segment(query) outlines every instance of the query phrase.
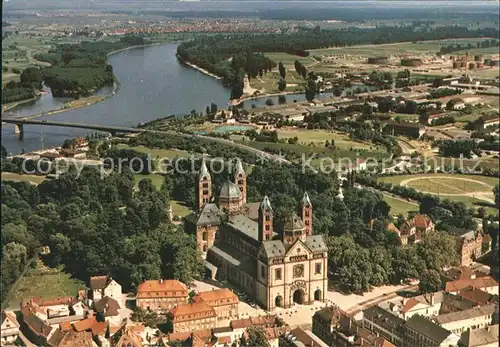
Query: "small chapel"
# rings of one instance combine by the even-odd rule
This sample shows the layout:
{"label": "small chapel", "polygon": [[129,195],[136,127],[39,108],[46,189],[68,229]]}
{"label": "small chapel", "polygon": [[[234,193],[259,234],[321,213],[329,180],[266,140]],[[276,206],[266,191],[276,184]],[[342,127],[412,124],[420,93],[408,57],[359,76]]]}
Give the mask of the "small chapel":
{"label": "small chapel", "polygon": [[185,218],[186,231],[196,235],[198,251],[203,255],[208,273],[214,279],[229,281],[243,290],[266,310],[271,311],[278,307],[288,308],[294,304],[311,304],[315,301],[324,301],[328,286],[327,249],[323,235],[313,235],[312,224],[312,204],[306,191],[296,212],[291,210],[280,230],[274,230],[272,201],[266,196],[259,202],[247,203],[247,178],[241,161],[237,161],[232,182],[229,180],[222,185],[217,196],[213,196],[211,176],[203,160],[198,179],[197,194],[197,210]]}

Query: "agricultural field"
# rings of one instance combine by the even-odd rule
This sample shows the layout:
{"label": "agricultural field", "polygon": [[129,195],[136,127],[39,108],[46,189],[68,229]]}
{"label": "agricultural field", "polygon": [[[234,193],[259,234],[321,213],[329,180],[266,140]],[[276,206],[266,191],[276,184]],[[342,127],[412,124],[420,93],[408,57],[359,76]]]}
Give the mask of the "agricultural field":
{"label": "agricultural field", "polygon": [[31,175],[25,174],[21,174],[9,172],[2,172],[1,177],[2,180],[11,181],[23,181],[31,183],[37,185],[41,183],[45,180],[45,176]]}
{"label": "agricultural field", "polygon": [[72,278],[69,274],[65,273],[61,268],[53,269],[46,266],[39,260],[34,269],[29,269],[23,277],[12,288],[11,295],[6,306],[12,309],[18,309],[20,302],[24,299],[32,297],[40,297],[44,299],[52,299],[67,296],[76,296],[79,289],[86,289],[85,283],[77,279]]}
{"label": "agricultural field", "polygon": [[[379,55],[383,56],[390,55],[398,55],[406,53],[412,54],[422,54],[429,53],[434,54],[440,50],[441,46],[444,46],[452,44],[471,44],[475,46],[478,41],[480,42],[486,39],[483,38],[479,38],[475,39],[454,39],[448,40],[426,41],[415,43],[408,42],[377,45],[363,45],[347,47],[338,47],[322,49],[309,50],[311,55],[317,55],[346,54],[362,56],[375,56]],[[473,48],[468,52],[474,54],[475,50],[480,50],[482,49]]]}

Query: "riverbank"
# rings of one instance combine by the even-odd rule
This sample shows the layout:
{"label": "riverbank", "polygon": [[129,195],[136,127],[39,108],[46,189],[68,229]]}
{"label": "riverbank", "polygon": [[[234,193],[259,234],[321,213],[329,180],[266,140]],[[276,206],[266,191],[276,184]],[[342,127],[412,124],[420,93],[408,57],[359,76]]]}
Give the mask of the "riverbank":
{"label": "riverbank", "polygon": [[181,58],[176,54],[177,59],[183,64],[184,64],[203,73],[204,74],[216,79],[219,80],[223,79],[223,78],[214,74],[209,72],[209,71],[198,66],[194,64],[184,60]]}
{"label": "riverbank", "polygon": [[[53,115],[72,110],[93,105],[97,103],[102,102],[115,95],[119,92],[121,85],[119,80],[113,72],[113,77],[114,83],[112,92],[108,94],[104,95],[94,95],[87,97],[82,98],[68,102],[59,108],[36,114],[28,116],[22,118],[28,119],[32,119],[40,117],[45,116]],[[14,103],[2,108],[2,111],[6,111],[14,108],[23,104],[38,100],[42,96],[37,94],[37,97],[29,99],[24,100]],[[162,43],[153,43],[151,44],[143,45],[139,45],[127,47],[107,53],[107,57],[117,53],[132,49],[145,47],[152,46],[157,46]]]}
{"label": "riverbank", "polygon": [[2,105],[2,112],[10,110],[18,106],[20,106],[26,103],[27,103],[39,100],[42,94],[43,93],[40,93],[34,97],[29,99],[25,99],[20,101],[15,102],[4,105]]}

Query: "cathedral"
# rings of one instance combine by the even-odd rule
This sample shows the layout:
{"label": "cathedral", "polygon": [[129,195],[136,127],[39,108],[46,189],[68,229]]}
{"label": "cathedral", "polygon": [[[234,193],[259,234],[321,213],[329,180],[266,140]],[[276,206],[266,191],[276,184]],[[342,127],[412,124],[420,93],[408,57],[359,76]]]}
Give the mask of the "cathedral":
{"label": "cathedral", "polygon": [[[186,231],[196,235],[197,245],[205,260],[205,265],[212,278],[229,281],[243,290],[265,309],[270,311],[278,307],[289,308],[293,303],[310,304],[316,301],[324,301],[328,283],[327,276],[327,248],[322,235],[312,235],[312,204],[306,191],[296,212],[292,210],[279,230],[274,230],[272,201],[266,196],[259,202],[247,203],[247,187],[246,174],[240,161],[238,161],[234,173],[234,182],[228,181],[223,184],[217,197],[213,196],[211,176],[204,161],[201,168],[198,181],[197,194],[198,210],[185,218]],[[217,204],[212,202],[215,198]]]}

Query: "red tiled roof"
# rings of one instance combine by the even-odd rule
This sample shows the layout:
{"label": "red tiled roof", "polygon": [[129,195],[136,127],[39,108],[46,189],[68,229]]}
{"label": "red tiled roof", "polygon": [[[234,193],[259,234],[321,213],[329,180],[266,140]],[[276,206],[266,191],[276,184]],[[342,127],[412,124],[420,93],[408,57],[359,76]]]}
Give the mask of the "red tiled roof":
{"label": "red tiled roof", "polygon": [[480,289],[471,287],[466,287],[468,288],[463,289],[458,292],[458,296],[460,296],[469,300],[477,304],[482,305],[488,304],[494,301],[495,297],[487,292],[484,291]]}
{"label": "red tiled roof", "polygon": [[412,298],[410,298],[404,305],[402,309],[402,312],[406,313],[408,312],[414,307],[420,303],[416,300]]}
{"label": "red tiled roof", "polygon": [[468,279],[452,281],[446,283],[445,288],[445,292],[454,292],[459,291],[468,287],[479,288],[479,289],[498,286],[498,282],[490,276],[483,276],[485,277],[480,277],[473,279]]}
{"label": "red tiled roof", "polygon": [[59,329],[64,332],[64,331],[68,331],[73,329],[73,328],[70,322],[68,320],[67,322],[63,322],[59,324]]}
{"label": "red tiled roof", "polygon": [[39,336],[45,337],[45,338],[49,335],[52,330],[51,326],[47,324],[41,319],[35,315],[36,309],[29,304],[25,306],[21,310],[23,317],[24,322],[33,333]]}
{"label": "red tiled roof", "polygon": [[230,326],[234,329],[245,329],[251,326],[270,327],[274,326],[276,321],[276,316],[272,315],[268,315],[270,316],[254,317],[243,319],[233,320],[230,322]]}
{"label": "red tiled roof", "polygon": [[75,331],[79,332],[84,331],[91,330],[92,326],[97,322],[94,316],[90,318],[84,319],[77,322],[73,323],[73,327]]}
{"label": "red tiled roof", "polygon": [[178,322],[195,320],[203,318],[212,317],[216,316],[214,309],[206,303],[202,301],[201,302],[186,304],[182,303],[171,309],[169,313],[172,317],[174,323]]}
{"label": "red tiled roof", "polygon": [[195,303],[200,301],[204,301],[208,304],[212,306],[216,306],[225,305],[235,304],[239,303],[238,297],[231,290],[227,288],[202,292],[193,297],[192,300]]}
{"label": "red tiled roof", "polygon": [[169,342],[184,341],[185,341],[191,337],[191,333],[189,332],[177,332],[173,333],[168,334],[168,338]]}
{"label": "red tiled roof", "polygon": [[138,286],[137,293],[137,298],[147,298],[170,297],[188,297],[187,287],[181,282],[176,280],[150,280],[142,283]]}
{"label": "red tiled roof", "polygon": [[417,228],[422,229],[428,228],[432,223],[431,219],[426,215],[424,214],[419,214],[413,217],[414,224]]}
{"label": "red tiled roof", "polygon": [[101,335],[105,334],[108,326],[108,323],[106,322],[97,322],[92,325],[91,331],[94,336],[99,335]]}

